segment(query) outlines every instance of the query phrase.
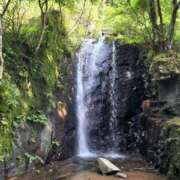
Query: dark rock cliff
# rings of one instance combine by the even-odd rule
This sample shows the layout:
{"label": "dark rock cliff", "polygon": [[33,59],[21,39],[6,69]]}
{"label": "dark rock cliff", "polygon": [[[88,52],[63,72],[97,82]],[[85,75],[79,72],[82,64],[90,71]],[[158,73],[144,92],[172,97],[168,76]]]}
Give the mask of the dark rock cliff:
{"label": "dark rock cliff", "polygon": [[151,102],[152,106],[149,110],[149,112],[146,112],[139,117],[141,119],[143,126],[143,131],[140,132],[145,135],[141,138],[142,142],[140,147],[140,151],[152,165],[162,173],[168,175],[172,179],[176,180],[180,179],[180,156],[179,158],[180,150],[180,121],[179,112],[180,114],[179,107],[179,88],[180,86],[179,81],[179,77],[174,77],[169,79],[163,80],[157,82],[159,87],[159,102],[157,101],[153,107],[153,102]]}
{"label": "dark rock cliff", "polygon": [[[136,132],[138,125],[142,122],[133,122],[133,117],[137,116],[141,111],[141,103],[145,96],[145,82],[146,70],[143,64],[139,60],[139,51],[138,47],[129,45],[121,45],[116,42],[116,52],[115,59],[117,71],[115,82],[114,92],[116,96],[115,106],[116,110],[116,124],[115,131],[116,137],[115,144],[117,152],[122,152],[132,148],[130,148],[130,144],[132,144],[136,138],[134,132]],[[111,94],[110,88],[112,81],[111,73],[112,71],[112,48],[109,44],[108,54],[101,64],[98,65],[101,70],[97,77],[97,80],[93,87],[91,91],[86,97],[91,96],[92,101],[89,103],[93,103],[92,105],[90,104],[89,115],[92,120],[87,129],[90,138],[88,143],[92,149],[98,149],[103,152],[107,151],[108,148],[112,146],[111,131],[110,120],[111,112],[110,92]],[[72,101],[68,104],[69,114],[66,121],[65,121],[63,141],[61,146],[60,155],[63,159],[73,155],[76,153],[77,141],[77,121],[75,113],[75,88],[70,95]],[[71,78],[75,80],[75,73],[74,69]],[[70,88],[76,87],[76,84],[71,83],[72,87]],[[76,66],[71,66],[74,68]]]}

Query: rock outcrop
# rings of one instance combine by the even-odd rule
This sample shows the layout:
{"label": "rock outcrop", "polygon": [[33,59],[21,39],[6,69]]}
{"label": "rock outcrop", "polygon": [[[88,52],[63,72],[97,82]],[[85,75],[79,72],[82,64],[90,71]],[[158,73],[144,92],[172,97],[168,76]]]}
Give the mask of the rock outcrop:
{"label": "rock outcrop", "polygon": [[110,174],[113,175],[111,174],[116,174],[121,171],[120,169],[108,160],[104,158],[99,158],[97,159],[98,167],[100,170],[102,174],[108,174],[106,175]]}

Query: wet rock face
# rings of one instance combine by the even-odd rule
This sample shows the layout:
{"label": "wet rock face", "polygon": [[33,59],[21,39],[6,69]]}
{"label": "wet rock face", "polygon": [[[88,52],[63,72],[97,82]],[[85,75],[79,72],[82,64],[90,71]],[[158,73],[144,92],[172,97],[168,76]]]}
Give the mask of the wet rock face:
{"label": "wet rock face", "polygon": [[57,147],[52,148],[51,152],[49,154],[49,161],[52,160],[63,160],[73,156],[76,152],[77,144],[76,140],[77,132],[76,127],[77,129],[76,113],[75,115],[76,109],[75,104],[76,104],[75,100],[76,86],[75,78],[76,74],[76,63],[77,63],[75,59],[68,58],[64,58],[62,64],[65,67],[61,67],[65,72],[61,73],[59,79],[59,80],[63,86],[63,90],[57,90],[56,95],[60,101],[66,104],[67,116],[63,119],[57,114],[57,110],[55,110],[52,114],[52,119],[54,118],[55,138],[59,143],[60,145]]}
{"label": "wet rock face", "polygon": [[[138,61],[139,56],[139,52],[138,48],[134,46],[124,45],[121,45],[117,46],[117,57],[116,55],[117,61],[117,73],[118,71],[116,87],[115,89],[117,101],[117,133],[119,141],[119,146],[123,151],[127,150],[133,138],[133,142],[136,139],[132,137],[136,135],[133,134],[136,133],[138,129],[137,128],[138,124],[141,124],[140,119],[136,118],[136,120],[135,121],[135,116],[141,112],[141,103],[145,95],[144,80],[144,76],[146,73],[145,67],[140,63]],[[128,136],[130,135],[131,137]]]}
{"label": "wet rock face", "polygon": [[45,125],[38,124],[34,124],[22,123],[16,127],[15,137],[14,148],[14,152],[15,156],[21,155],[23,156],[24,154],[22,153],[28,153],[33,155],[37,155],[41,157],[45,160],[49,151],[51,143],[51,138],[53,130],[52,129],[52,125],[50,121]]}
{"label": "wet rock face", "polygon": [[[157,169],[162,173],[168,175],[170,179],[179,180],[180,176],[180,160],[179,156],[180,150],[180,122],[179,111],[174,111],[174,104],[167,101],[170,98],[166,96],[161,96],[162,101],[154,100],[156,101],[151,100],[147,100],[143,101],[144,108],[144,112],[132,117],[129,123],[131,124],[134,120],[134,126],[137,131],[129,131],[129,142],[131,142],[129,148],[132,149],[138,149],[143,156]],[[175,96],[165,90],[161,94],[161,95],[165,93],[171,94],[172,98]],[[175,80],[173,84],[171,81],[173,87],[177,85]],[[178,102],[173,99],[171,98],[171,102]],[[163,82],[164,84],[164,79]]]}
{"label": "wet rock face", "polygon": [[180,76],[176,76],[171,78],[158,81],[159,87],[159,98],[162,102],[163,101],[167,102],[166,108],[166,112],[173,115],[179,115],[180,117]]}
{"label": "wet rock face", "polygon": [[180,160],[179,155],[180,147],[179,149],[180,141],[180,123],[179,125],[180,120],[179,116],[180,111],[179,90],[180,85],[179,82],[179,77],[175,77],[168,79],[164,79],[157,82],[159,86],[159,101],[150,101],[150,109],[145,113],[140,114],[134,118],[139,119],[138,122],[141,122],[139,128],[136,128],[141,131],[137,133],[139,142],[135,141],[137,143],[132,143],[132,145],[138,145],[140,151],[152,165],[162,173],[168,175],[171,179],[178,180],[180,177]]}
{"label": "wet rock face", "polygon": [[[85,99],[88,106],[88,115],[90,120],[86,131],[89,137],[88,140],[88,145],[93,150],[104,152],[110,151],[113,146],[117,152],[122,152],[128,150],[136,150],[133,148],[139,148],[139,144],[142,144],[137,136],[137,130],[141,131],[140,127],[142,124],[141,118],[136,118],[141,111],[141,103],[145,96],[144,77],[146,74],[146,69],[139,61],[139,50],[136,46],[126,45],[121,45],[115,42],[115,52],[114,61],[116,65],[116,76],[112,78],[113,68],[113,44],[108,44],[103,47],[103,50],[99,56],[101,59],[97,65],[98,69],[98,73],[94,75],[96,80],[89,90],[88,88],[88,73],[91,73],[92,69],[88,66],[83,76],[85,82],[86,92]],[[76,79],[77,59],[74,59],[73,65],[71,65],[71,74],[68,75],[68,79],[63,80],[69,82],[65,94],[58,95],[61,97],[65,97],[63,100],[67,102],[68,115],[63,123],[63,127],[60,131],[57,129],[57,134],[61,132],[61,136],[56,138],[60,140],[60,147],[50,152],[50,159],[65,159],[72,156],[77,153],[78,135],[78,122],[76,114],[75,98],[77,85]],[[92,52],[92,48],[89,48],[89,57]],[[112,106],[112,94],[114,94],[113,100],[114,102],[113,107]],[[113,90],[112,87],[113,78],[114,78]],[[112,108],[114,107],[114,111],[112,116]],[[112,137],[112,131],[116,135]],[[62,123],[56,116],[58,122]]]}
{"label": "wet rock face", "polygon": [[[46,124],[31,124],[26,122],[22,122],[19,124],[15,126],[14,138],[12,150],[12,154],[11,159],[9,159],[6,163],[6,170],[4,170],[4,166],[3,163],[0,163],[0,179],[4,179],[3,175],[5,171],[8,176],[13,176],[18,173],[24,173],[24,171],[31,167],[35,164],[40,162],[39,160],[41,159],[41,163],[45,162],[51,147],[51,139],[53,131],[51,122],[50,121]],[[30,158],[34,157],[34,160],[31,162]]]}
{"label": "wet rock face", "polygon": [[[115,42],[115,53],[114,55],[112,44],[108,44],[103,47],[100,56],[99,54],[100,61],[97,65],[98,71],[95,75],[95,80],[92,84],[90,89],[88,89],[88,75],[92,70],[89,66],[84,72],[84,85],[86,88],[85,102],[88,104],[88,119],[89,119],[87,131],[88,139],[88,144],[92,151],[94,150],[102,152],[106,152],[110,150],[114,145],[117,152],[127,151],[130,142],[135,140],[133,138],[129,138],[129,132],[131,131],[135,132],[137,127],[136,125],[129,124],[132,118],[141,112],[141,103],[144,97],[144,75],[147,73],[144,67],[139,61],[139,51],[137,47],[128,45],[121,45]],[[113,72],[113,54],[114,56],[114,61],[116,68],[116,72],[115,77],[112,76]],[[74,135],[77,135],[77,123],[75,123],[74,126],[76,133],[74,131]],[[74,124],[69,121],[69,125],[66,126],[68,128]],[[140,122],[133,121],[134,124],[142,123],[137,119]],[[113,88],[112,85],[113,80],[114,81]],[[64,135],[68,137],[68,133]],[[67,140],[67,144],[72,144],[68,142]],[[114,97],[112,98],[112,93]],[[114,136],[111,135],[114,133]]]}
{"label": "wet rock face", "polygon": [[[76,61],[74,61],[70,58],[64,57],[66,58],[62,59],[61,66],[62,74],[60,74],[59,79],[59,80],[61,87],[57,88],[54,94],[57,100],[56,106],[53,110],[49,115],[49,119],[52,124],[53,128],[52,140],[57,143],[52,144],[52,148],[50,150],[46,159],[46,163],[47,163],[54,160],[63,160],[73,156],[76,152],[76,143],[77,145],[76,138],[76,132],[77,124],[75,110],[75,89],[76,85],[75,81],[76,71]],[[65,108],[66,114],[65,112],[65,116],[62,116],[63,112],[60,112],[63,110],[62,107]],[[58,104],[60,104],[60,107],[58,107]]]}
{"label": "wet rock face", "polygon": [[[86,94],[85,101],[87,104],[88,110],[87,114],[88,120],[87,118],[88,123],[87,127],[88,145],[89,146],[91,150],[97,150],[101,152],[105,152],[107,150],[109,145],[108,140],[110,132],[109,130],[110,108],[111,105],[110,100],[110,77],[111,65],[112,53],[112,49],[110,45],[104,45],[101,50],[99,55],[98,56],[99,60],[96,64],[96,69],[94,70],[94,74],[88,77],[90,81],[85,82],[84,86],[87,87],[91,87],[86,89]],[[86,73],[90,74],[92,70],[91,67],[89,70],[85,72],[85,75],[87,75]],[[94,79],[92,84],[88,84],[91,80],[92,76],[93,76]]]}
{"label": "wet rock face", "polygon": [[166,115],[159,113],[155,113],[151,112],[146,120],[144,124],[145,126],[145,132],[143,140],[143,144],[141,148],[141,152],[151,164],[163,174],[167,174],[169,178],[175,180],[179,180],[180,176],[180,160],[179,156],[180,150],[179,146],[180,144],[180,126],[179,121],[180,123],[180,117],[169,117]]}

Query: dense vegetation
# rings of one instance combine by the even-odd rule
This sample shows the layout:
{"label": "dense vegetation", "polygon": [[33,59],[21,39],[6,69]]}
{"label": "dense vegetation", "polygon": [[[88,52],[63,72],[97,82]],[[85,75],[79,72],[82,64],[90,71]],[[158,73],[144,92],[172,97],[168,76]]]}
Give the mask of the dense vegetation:
{"label": "dense vegetation", "polygon": [[140,44],[149,49],[149,53],[154,55],[158,54],[155,59],[155,65],[149,60],[148,64],[150,64],[153,73],[153,67],[157,73],[157,67],[162,63],[174,63],[175,67],[170,70],[172,73],[176,69],[176,73],[180,73],[178,54],[177,50],[180,45],[180,19],[179,17],[180,1],[176,0],[79,0],[0,0],[0,160],[5,161],[11,154],[13,143],[14,130],[15,126],[23,121],[42,124],[47,123],[47,116],[51,109],[56,106],[57,101],[54,95],[55,90],[63,91],[63,84],[60,80],[63,73],[66,73],[67,64],[62,64],[65,57],[70,58],[78,48],[85,37],[90,36],[97,38],[102,31],[110,35],[111,39],[115,39],[125,43],[133,43]]}

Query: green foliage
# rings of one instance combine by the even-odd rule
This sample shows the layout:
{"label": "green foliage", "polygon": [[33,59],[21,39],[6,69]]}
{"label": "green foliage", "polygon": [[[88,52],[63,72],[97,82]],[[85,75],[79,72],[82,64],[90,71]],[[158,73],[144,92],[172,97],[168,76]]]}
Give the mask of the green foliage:
{"label": "green foliage", "polygon": [[39,124],[46,125],[48,121],[48,119],[42,112],[38,112],[35,114],[33,114],[26,117],[26,121],[31,123],[35,123]]}
{"label": "green foliage", "polygon": [[49,100],[51,101],[52,94],[56,86],[58,80],[59,74],[60,61],[62,57],[69,54],[69,50],[64,42],[69,40],[64,37],[64,28],[60,21],[60,16],[58,11],[53,10],[48,13],[49,23],[39,50],[35,52],[36,47],[39,42],[39,38],[41,34],[41,23],[40,18],[34,19],[30,21],[30,23],[22,26],[20,31],[16,37],[16,41],[14,41],[14,33],[10,32],[5,32],[4,37],[5,44],[8,48],[5,50],[6,56],[5,55],[6,68],[7,72],[8,72],[20,89],[23,95],[22,100],[24,105],[24,101],[29,107],[29,110],[34,109],[46,110],[49,105]]}
{"label": "green foliage", "polygon": [[27,153],[25,153],[25,157],[27,160],[29,165],[30,164],[31,164],[35,162],[41,162],[39,163],[44,164],[44,162],[42,158],[36,155],[31,154]]}
{"label": "green foliage", "polygon": [[18,103],[18,98],[20,95],[19,91],[16,86],[16,85],[11,82],[10,81],[5,79],[6,80],[1,80],[0,83],[0,113],[4,113],[9,112],[13,110],[17,107]]}
{"label": "green foliage", "polygon": [[180,117],[172,117],[174,118],[170,118],[163,126],[162,133],[164,141],[161,142],[163,142],[162,147],[163,145],[163,151],[160,157],[160,169],[161,171],[166,173],[171,179],[178,180],[180,175],[180,134]]}
{"label": "green foliage", "polygon": [[168,120],[168,123],[167,121],[166,126],[169,126],[174,125],[180,127],[180,117],[176,116],[177,117],[174,117]]}
{"label": "green foliage", "polygon": [[137,2],[136,1],[134,2],[133,0],[132,4],[127,2],[122,3],[118,3],[114,6],[105,6],[104,9],[103,29],[108,29],[109,33],[116,34],[116,39],[117,39],[122,42],[127,43],[143,43],[146,39],[148,42],[150,38],[149,31],[149,27],[150,25],[148,21],[148,17],[147,14],[142,14],[142,12],[139,8],[135,7],[137,6]]}
{"label": "green foliage", "polygon": [[16,109],[19,103],[19,99],[20,95],[19,91],[16,86],[16,85],[11,82],[10,80],[5,79],[0,81],[0,157],[1,161],[4,157],[4,156],[8,157],[10,155],[12,148],[12,142],[13,132],[12,128],[13,120],[16,114]]}
{"label": "green foliage", "polygon": [[24,155],[25,162],[25,166],[27,170],[28,169],[30,165],[35,164],[33,165],[37,164],[35,165],[39,164],[43,165],[44,164],[44,160],[39,156],[34,154],[26,153]]}
{"label": "green foliage", "polygon": [[65,0],[55,0],[56,2],[64,6],[66,6],[72,8],[75,4],[76,1],[74,0],[67,0],[69,1]]}
{"label": "green foliage", "polygon": [[139,9],[144,11],[148,9],[149,5],[149,0],[142,0],[144,1],[140,0],[131,0],[130,3],[134,8]]}
{"label": "green foliage", "polygon": [[[155,32],[157,32],[155,39],[154,36],[154,31],[151,20],[150,15],[150,0],[124,0],[126,1],[113,0],[113,3],[105,3],[105,5],[101,7],[101,12],[103,12],[100,18],[102,19],[102,29],[108,30],[108,34],[116,34],[116,38],[122,42],[129,43],[142,43],[151,44],[152,47],[155,42],[155,46],[159,46],[161,42],[165,44],[168,43],[168,38],[170,29],[170,25],[172,14],[172,9],[173,9],[171,1],[165,0],[160,0],[161,6],[161,11],[163,22],[163,31],[159,29],[160,27],[160,20],[158,10],[157,1],[155,1],[155,10],[157,19],[156,20],[157,26]],[[179,32],[180,22],[178,17],[176,22],[174,41],[180,41],[179,36]],[[159,35],[162,31],[163,36]],[[166,49],[169,47],[167,45]],[[157,49],[160,47],[156,47]]]}
{"label": "green foliage", "polygon": [[[65,57],[71,57],[73,53],[80,43],[80,36],[84,35],[78,30],[73,31],[71,38],[67,35],[67,28],[71,28],[71,26],[67,26],[65,19],[75,13],[79,14],[78,10],[74,11],[75,1],[61,1],[62,13],[51,0],[52,5],[47,14],[48,16],[48,22],[41,43],[40,39],[43,30],[39,8],[37,6],[37,1],[30,2],[24,1],[19,4],[13,3],[12,2],[6,18],[11,20],[4,21],[7,28],[4,32],[3,37],[3,49],[5,64],[5,77],[9,77],[1,81],[0,82],[0,156],[2,160],[4,156],[9,156],[12,149],[13,136],[13,132],[17,123],[21,123],[22,121],[26,121],[30,123],[45,125],[48,120],[44,113],[52,110],[50,109],[55,106],[56,98],[53,94],[58,87],[64,90],[63,85],[59,79],[64,72],[67,73],[68,61],[62,64],[62,60]],[[68,23],[74,24],[73,18],[72,21],[68,21]],[[41,46],[36,50],[39,41]],[[78,31],[78,37],[75,36]],[[23,7],[27,10],[24,12]],[[15,18],[14,13],[18,16]]]}

